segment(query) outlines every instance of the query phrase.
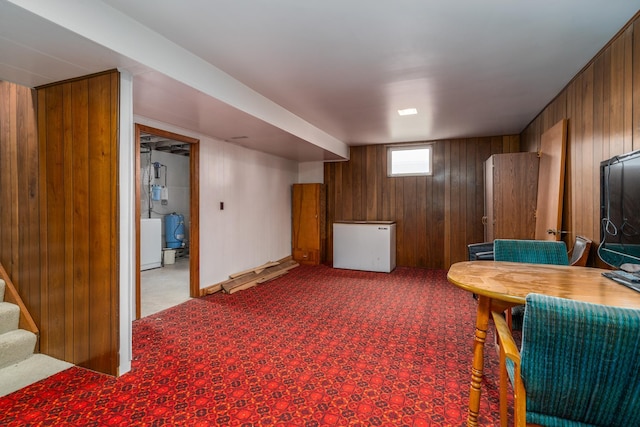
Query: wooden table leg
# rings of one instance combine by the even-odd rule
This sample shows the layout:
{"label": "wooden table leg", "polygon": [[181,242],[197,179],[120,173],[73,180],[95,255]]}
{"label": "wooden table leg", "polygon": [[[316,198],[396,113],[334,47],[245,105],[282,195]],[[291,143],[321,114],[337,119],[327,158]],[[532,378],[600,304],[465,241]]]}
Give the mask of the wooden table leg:
{"label": "wooden table leg", "polygon": [[473,357],[471,381],[470,396],[468,412],[467,426],[474,427],[478,426],[478,419],[480,403],[482,378],[483,376],[484,346],[486,339],[488,327],[491,303],[491,298],[480,295],[478,297],[478,303],[476,323],[475,338],[473,348]]}

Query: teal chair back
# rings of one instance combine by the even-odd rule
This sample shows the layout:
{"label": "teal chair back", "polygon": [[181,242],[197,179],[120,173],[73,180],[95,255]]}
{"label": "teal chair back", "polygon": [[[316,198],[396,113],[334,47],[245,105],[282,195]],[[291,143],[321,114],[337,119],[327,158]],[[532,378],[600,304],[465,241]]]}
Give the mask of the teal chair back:
{"label": "teal chair back", "polygon": [[549,426],[640,426],[640,310],[627,309],[587,303],[535,294],[526,296],[526,306],[523,324],[521,355],[521,374],[526,390],[526,422]]}
{"label": "teal chair back", "polygon": [[560,241],[525,240],[497,239],[494,242],[494,257],[495,261],[506,261],[541,264],[569,265],[568,251],[565,243]]}

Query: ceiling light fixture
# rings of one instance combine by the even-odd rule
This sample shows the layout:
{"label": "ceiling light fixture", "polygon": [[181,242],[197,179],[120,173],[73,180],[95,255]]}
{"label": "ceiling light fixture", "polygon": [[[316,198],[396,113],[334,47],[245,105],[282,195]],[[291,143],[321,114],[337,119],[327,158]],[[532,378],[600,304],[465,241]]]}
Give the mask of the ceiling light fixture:
{"label": "ceiling light fixture", "polygon": [[401,116],[412,115],[416,115],[417,113],[417,109],[415,108],[409,108],[405,109],[402,109],[398,110],[398,114]]}

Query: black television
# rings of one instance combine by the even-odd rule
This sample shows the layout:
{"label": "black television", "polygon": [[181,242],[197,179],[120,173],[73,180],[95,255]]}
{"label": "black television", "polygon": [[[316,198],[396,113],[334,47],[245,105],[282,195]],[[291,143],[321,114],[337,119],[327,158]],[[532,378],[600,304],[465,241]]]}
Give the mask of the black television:
{"label": "black television", "polygon": [[600,221],[601,242],[598,248],[598,255],[604,262],[613,267],[618,268],[624,264],[640,264],[640,149],[633,152],[617,156],[601,162],[600,167]]}

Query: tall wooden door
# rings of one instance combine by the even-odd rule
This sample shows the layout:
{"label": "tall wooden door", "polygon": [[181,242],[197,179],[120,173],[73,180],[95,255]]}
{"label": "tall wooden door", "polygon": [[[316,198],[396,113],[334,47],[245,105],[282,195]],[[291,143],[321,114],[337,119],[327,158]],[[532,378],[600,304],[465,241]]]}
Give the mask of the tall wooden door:
{"label": "tall wooden door", "polygon": [[563,199],[565,166],[566,141],[567,137],[567,120],[563,119],[548,130],[542,134],[540,152],[540,171],[538,181],[538,187],[536,217],[536,225],[535,240],[560,240],[561,236]]}
{"label": "tall wooden door", "polygon": [[293,259],[302,264],[320,264],[324,259],[324,251],[326,238],[325,221],[325,188],[324,184],[294,184],[292,191],[292,253]]}
{"label": "tall wooden door", "polygon": [[485,216],[483,220],[485,224],[485,241],[492,241],[496,239],[532,239],[535,231],[535,204],[537,191],[538,171],[538,159],[536,153],[508,153],[492,155],[485,163]]}

